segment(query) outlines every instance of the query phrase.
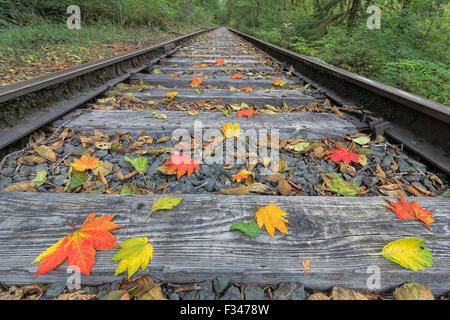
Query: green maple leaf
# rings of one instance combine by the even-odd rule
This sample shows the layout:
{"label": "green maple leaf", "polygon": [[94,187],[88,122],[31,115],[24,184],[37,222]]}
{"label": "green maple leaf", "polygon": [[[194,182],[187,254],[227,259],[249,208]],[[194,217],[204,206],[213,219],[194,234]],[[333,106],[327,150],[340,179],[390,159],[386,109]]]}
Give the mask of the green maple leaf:
{"label": "green maple leaf", "polygon": [[151,212],[149,213],[145,219],[145,222],[151,214],[156,211],[161,210],[168,210],[178,206],[182,199],[184,198],[180,197],[166,197],[158,199],[154,204],[153,204]]}
{"label": "green maple leaf", "polygon": [[248,223],[240,222],[235,222],[230,228],[231,231],[236,230],[241,231],[250,237],[257,237],[261,232],[259,228],[257,223],[254,221],[252,221]]}
{"label": "green maple leaf", "polygon": [[135,169],[137,171],[141,174],[143,174],[145,173],[147,169],[147,165],[148,159],[145,157],[141,157],[133,159],[131,159],[126,156],[125,155],[124,160],[130,163]]}
{"label": "green maple leaf", "polygon": [[153,249],[152,245],[148,243],[147,237],[137,237],[126,240],[118,245],[122,248],[112,257],[111,261],[116,261],[120,260],[115,272],[114,277],[128,269],[128,279],[141,267],[143,272],[147,267],[149,262],[152,258],[153,254]]}

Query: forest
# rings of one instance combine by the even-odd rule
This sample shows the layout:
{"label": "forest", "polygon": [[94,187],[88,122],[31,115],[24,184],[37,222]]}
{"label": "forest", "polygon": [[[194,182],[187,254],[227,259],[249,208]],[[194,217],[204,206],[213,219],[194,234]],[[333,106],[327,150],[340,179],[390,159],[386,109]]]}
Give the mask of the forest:
{"label": "forest", "polygon": [[[92,41],[123,41],[130,37],[130,28],[133,35],[140,38],[169,32],[186,33],[203,27],[228,26],[307,56],[314,56],[328,63],[447,105],[450,101],[449,42],[448,1],[440,0],[171,0],[27,0],[0,0],[0,55],[12,54],[17,57],[41,55],[36,48],[43,43],[48,46],[53,43],[82,44],[87,47],[92,46]],[[81,8],[83,29],[74,31],[66,29],[65,22],[68,16],[65,11],[69,5],[77,5]],[[368,28],[368,20],[374,13],[367,8],[376,5],[379,9],[380,29]]]}

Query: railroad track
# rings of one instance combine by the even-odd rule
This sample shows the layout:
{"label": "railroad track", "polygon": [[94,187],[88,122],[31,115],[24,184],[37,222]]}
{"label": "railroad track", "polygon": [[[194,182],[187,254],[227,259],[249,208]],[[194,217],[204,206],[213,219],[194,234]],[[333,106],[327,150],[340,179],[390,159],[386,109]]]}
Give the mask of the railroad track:
{"label": "railroad track", "polygon": [[[89,213],[116,214],[115,223],[127,226],[113,233],[120,242],[132,237],[147,236],[154,240],[155,255],[147,270],[151,276],[163,282],[180,283],[209,280],[222,275],[237,283],[277,284],[283,282],[301,283],[314,290],[325,290],[333,286],[367,289],[368,267],[377,266],[382,272],[381,286],[370,291],[383,292],[408,281],[427,284],[435,294],[445,294],[449,288],[449,207],[447,198],[433,196],[442,194],[448,186],[448,153],[438,151],[446,144],[440,136],[427,146],[402,141],[410,135],[395,110],[387,123],[377,114],[373,103],[362,109],[356,108],[364,91],[364,99],[377,94],[387,102],[396,92],[382,92],[348,79],[347,89],[360,86],[352,101],[350,92],[333,91],[332,81],[319,82],[311,70],[320,70],[320,78],[324,78],[324,68],[332,68],[339,83],[345,80],[336,68],[299,57],[236,31],[221,28],[208,32],[202,31],[138,53],[59,75],[35,80],[29,86],[21,84],[0,89],[0,103],[14,105],[17,113],[2,115],[16,126],[0,128],[1,147],[20,145],[20,150],[9,149],[0,167],[1,190],[38,192],[0,192],[0,282],[8,284],[49,283],[67,279],[66,270],[63,266],[33,280],[36,267],[30,265],[37,255],[70,231],[69,220],[79,225]],[[366,255],[378,252],[389,242],[406,237],[424,238],[433,254],[434,265],[421,272],[410,271],[384,258]],[[266,234],[253,238],[229,230],[233,222],[253,220],[257,208],[272,203],[289,213],[289,235],[278,233],[273,238]],[[383,206],[385,196],[401,195],[410,196],[433,213],[432,232],[414,221],[402,221]],[[104,175],[94,176],[69,190],[69,163],[83,155],[98,157],[105,165]],[[67,94],[61,81],[82,81],[102,68],[111,68],[92,75],[95,90],[78,90],[63,102],[56,95],[47,108],[37,111],[31,108],[32,101],[44,91],[59,90],[59,95]],[[160,170],[174,149],[204,160],[192,175],[179,178]],[[82,284],[91,285],[113,281],[116,265],[110,261],[113,252],[99,251],[90,277],[82,276]],[[441,133],[448,129],[448,111],[433,103],[405,96],[417,112],[433,119],[433,126]],[[326,151],[335,148],[338,142],[363,151],[366,161],[350,166],[325,161]],[[182,204],[169,212],[153,213],[151,221],[143,222],[153,203],[163,195],[181,194]],[[339,197],[327,186],[324,174],[336,173],[362,197]],[[147,157],[146,173],[138,173],[125,157]],[[226,123],[239,124],[240,138],[225,138],[221,130]],[[352,144],[352,139],[371,133],[372,143],[364,147]],[[245,169],[253,173],[246,184],[234,181],[234,175]],[[47,172],[46,180],[38,186],[31,181],[39,169]],[[257,145],[259,162],[251,163],[253,141]],[[237,116],[237,111],[259,111],[250,118]],[[311,260],[310,272],[303,273],[302,260]],[[20,120],[20,101],[25,102],[27,115]],[[122,195],[125,185],[140,195]],[[385,134],[397,140],[386,141],[375,136]],[[428,111],[419,108],[419,102],[427,105]],[[416,114],[415,124],[425,120]],[[398,140],[415,153],[404,150]],[[425,151],[428,162],[419,159]],[[50,147],[39,151],[40,144]],[[128,67],[116,65],[125,61]],[[194,86],[195,78],[203,80]]]}

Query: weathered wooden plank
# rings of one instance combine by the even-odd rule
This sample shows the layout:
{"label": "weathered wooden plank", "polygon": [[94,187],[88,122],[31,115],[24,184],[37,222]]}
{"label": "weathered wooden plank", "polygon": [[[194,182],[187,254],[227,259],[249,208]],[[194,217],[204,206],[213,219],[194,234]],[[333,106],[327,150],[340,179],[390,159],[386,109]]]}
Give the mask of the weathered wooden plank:
{"label": "weathered wooden plank", "polygon": [[[67,119],[70,119],[70,115],[53,123],[56,128],[62,125],[76,129],[80,131],[98,129],[107,132],[121,131],[134,132],[146,130],[148,134],[165,132],[169,134],[178,129],[185,129],[193,132],[195,124],[200,129],[206,130],[210,128],[220,130],[223,124],[230,122],[239,124],[241,130],[253,130],[257,134],[265,128],[270,135],[276,134],[274,130],[278,130],[281,139],[296,137],[306,139],[336,138],[359,132],[354,124],[331,113],[284,113],[274,116],[263,114],[249,118],[233,116],[232,118],[227,118],[220,112],[201,112],[196,116],[187,116],[186,112],[174,111],[163,111],[168,119],[159,119],[155,118],[152,111],[133,111],[119,110],[115,111],[94,110],[83,114],[67,123]],[[246,134],[251,134],[247,131]]]}
{"label": "weathered wooden plank", "polygon": [[[68,221],[72,220],[78,227],[89,213],[95,212],[99,215],[116,214],[114,222],[127,226],[113,232],[119,242],[131,237],[146,236],[151,240],[155,250],[154,257],[147,270],[153,278],[169,282],[185,282],[211,279],[219,275],[228,275],[236,282],[264,283],[301,282],[314,289],[323,290],[335,285],[359,289],[367,289],[368,267],[375,266],[381,269],[381,289],[372,291],[386,291],[405,282],[419,282],[429,286],[434,294],[441,295],[450,290],[450,263],[449,200],[442,198],[413,198],[420,204],[434,213],[433,231],[429,231],[418,222],[395,219],[395,214],[381,206],[385,198],[289,197],[186,195],[178,207],[169,211],[155,212],[147,222],[143,221],[153,203],[159,196],[137,196],[65,194],[0,193],[0,282],[8,284],[45,283],[66,279],[70,274],[66,274],[67,262],[45,275],[33,278],[38,265],[29,265],[42,251],[73,230]],[[433,254],[433,266],[417,273],[406,269],[380,256],[368,256],[367,253],[378,253],[388,242],[407,237],[423,238]],[[273,239],[265,232],[256,238],[250,238],[239,232],[230,232],[229,228],[236,221],[251,221],[258,206],[263,206],[273,202],[290,214],[287,219],[293,224],[288,227],[289,235],[277,233]],[[97,251],[97,260],[90,277],[82,276],[82,284],[94,284],[112,281],[117,263],[109,261],[117,250]],[[312,261],[310,270],[305,276],[301,263],[302,258]]]}
{"label": "weathered wooden plank", "polygon": [[[273,82],[275,77],[270,78],[250,77],[245,76],[243,79],[231,79],[231,75],[217,76],[211,76],[206,79],[205,74],[201,76],[204,79],[203,86],[211,85],[212,86],[217,86],[227,88],[231,85],[236,88],[241,89],[245,87],[258,88],[274,88]],[[191,82],[192,76],[180,76],[176,78],[172,78],[168,75],[148,74],[143,74],[139,73],[132,77],[132,80],[142,80],[152,85],[160,85],[168,88],[173,87],[189,87]],[[286,86],[295,85],[294,81],[282,77],[280,78],[286,82]]]}
{"label": "weathered wooden plank", "polygon": [[206,89],[199,93],[194,90],[188,89],[167,88],[161,89],[145,89],[141,92],[135,92],[136,97],[143,100],[156,100],[165,99],[167,92],[176,91],[180,94],[174,99],[179,102],[189,102],[203,100],[220,100],[224,103],[239,103],[244,102],[250,105],[263,106],[267,104],[278,106],[282,106],[284,102],[293,107],[296,106],[303,106],[313,102],[323,103],[325,99],[318,99],[306,94],[293,90],[270,90],[268,93],[263,90],[255,90],[251,93],[239,92],[234,92],[227,89]]}

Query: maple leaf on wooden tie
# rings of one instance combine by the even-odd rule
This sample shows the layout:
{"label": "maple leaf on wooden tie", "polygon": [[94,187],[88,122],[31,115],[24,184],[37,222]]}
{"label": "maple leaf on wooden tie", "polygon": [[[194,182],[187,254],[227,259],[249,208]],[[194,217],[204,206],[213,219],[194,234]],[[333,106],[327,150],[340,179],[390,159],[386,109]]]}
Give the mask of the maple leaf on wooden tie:
{"label": "maple leaf on wooden tie", "polygon": [[288,234],[287,227],[285,223],[291,223],[282,217],[290,214],[281,210],[278,206],[273,204],[269,204],[269,205],[265,207],[258,210],[255,215],[255,219],[260,229],[264,225],[268,233],[274,238],[275,229],[283,233]]}
{"label": "maple leaf on wooden tie", "polygon": [[226,123],[228,124],[223,124],[221,131],[223,134],[225,138],[232,138],[234,137],[239,138],[240,136],[240,128],[238,124],[236,123],[234,124],[230,123]]}
{"label": "maple leaf on wooden tie", "polygon": [[80,159],[74,159],[73,163],[70,164],[71,167],[77,171],[81,171],[80,172],[88,170],[92,170],[97,168],[99,164],[99,158],[86,156],[87,155],[83,155]]}
{"label": "maple leaf on wooden tie", "polygon": [[272,83],[273,85],[282,87],[286,85],[286,82],[285,81],[280,79],[281,78],[276,78]]}
{"label": "maple leaf on wooden tie", "polygon": [[89,275],[95,263],[96,250],[108,250],[117,247],[116,239],[109,231],[124,227],[111,221],[116,215],[107,215],[100,217],[95,217],[95,213],[91,213],[86,219],[82,225],[81,229],[77,230],[74,225],[70,222],[75,231],[62,238],[55,244],[39,255],[32,263],[40,262],[37,272],[35,277],[46,273],[57,267],[67,259],[70,266],[77,267],[82,274]]}
{"label": "maple leaf on wooden tie", "polygon": [[348,164],[351,162],[359,163],[359,155],[355,153],[349,151],[349,150],[350,149],[339,146],[337,148],[326,152],[330,154],[324,158],[325,160],[330,159],[329,162],[345,162],[343,163]]}
{"label": "maple leaf on wooden tie", "polygon": [[169,92],[167,93],[166,94],[166,98],[173,98],[175,97],[180,93],[176,92]]}
{"label": "maple leaf on wooden tie", "polygon": [[253,90],[253,88],[249,87],[245,87],[239,90],[247,93],[251,93]]}
{"label": "maple leaf on wooden tie", "polygon": [[223,59],[218,59],[220,60],[216,60],[215,63],[217,65],[224,65],[225,64],[225,60]]}
{"label": "maple leaf on wooden tie", "polygon": [[404,219],[416,220],[422,223],[426,226],[430,226],[428,225],[435,220],[432,216],[432,211],[427,210],[422,207],[418,203],[414,201],[410,203],[402,198],[404,197],[399,197],[400,203],[393,202],[387,199],[386,200],[392,207],[383,204],[383,206],[389,209],[397,214],[396,218],[403,220]]}
{"label": "maple leaf on wooden tie", "polygon": [[237,112],[237,116],[240,117],[244,116],[245,117],[249,118],[255,115],[260,115],[261,113],[257,111],[252,110],[248,109],[250,110],[242,110]]}
{"label": "maple leaf on wooden tie", "polygon": [[199,163],[193,159],[188,155],[179,154],[171,157],[170,160],[163,164],[163,166],[169,166],[168,170],[167,168],[167,173],[171,173],[176,172],[177,174],[177,178],[180,179],[180,177],[187,173],[189,177],[193,172],[195,168],[196,169],[200,170]]}
{"label": "maple leaf on wooden tie", "polygon": [[235,74],[231,76],[233,77],[230,78],[235,79],[242,79],[243,77],[243,75],[238,73]]}
{"label": "maple leaf on wooden tie", "polygon": [[201,78],[194,77],[191,79],[191,83],[190,86],[193,87],[197,87],[201,85],[202,83],[203,85],[204,80]]}

